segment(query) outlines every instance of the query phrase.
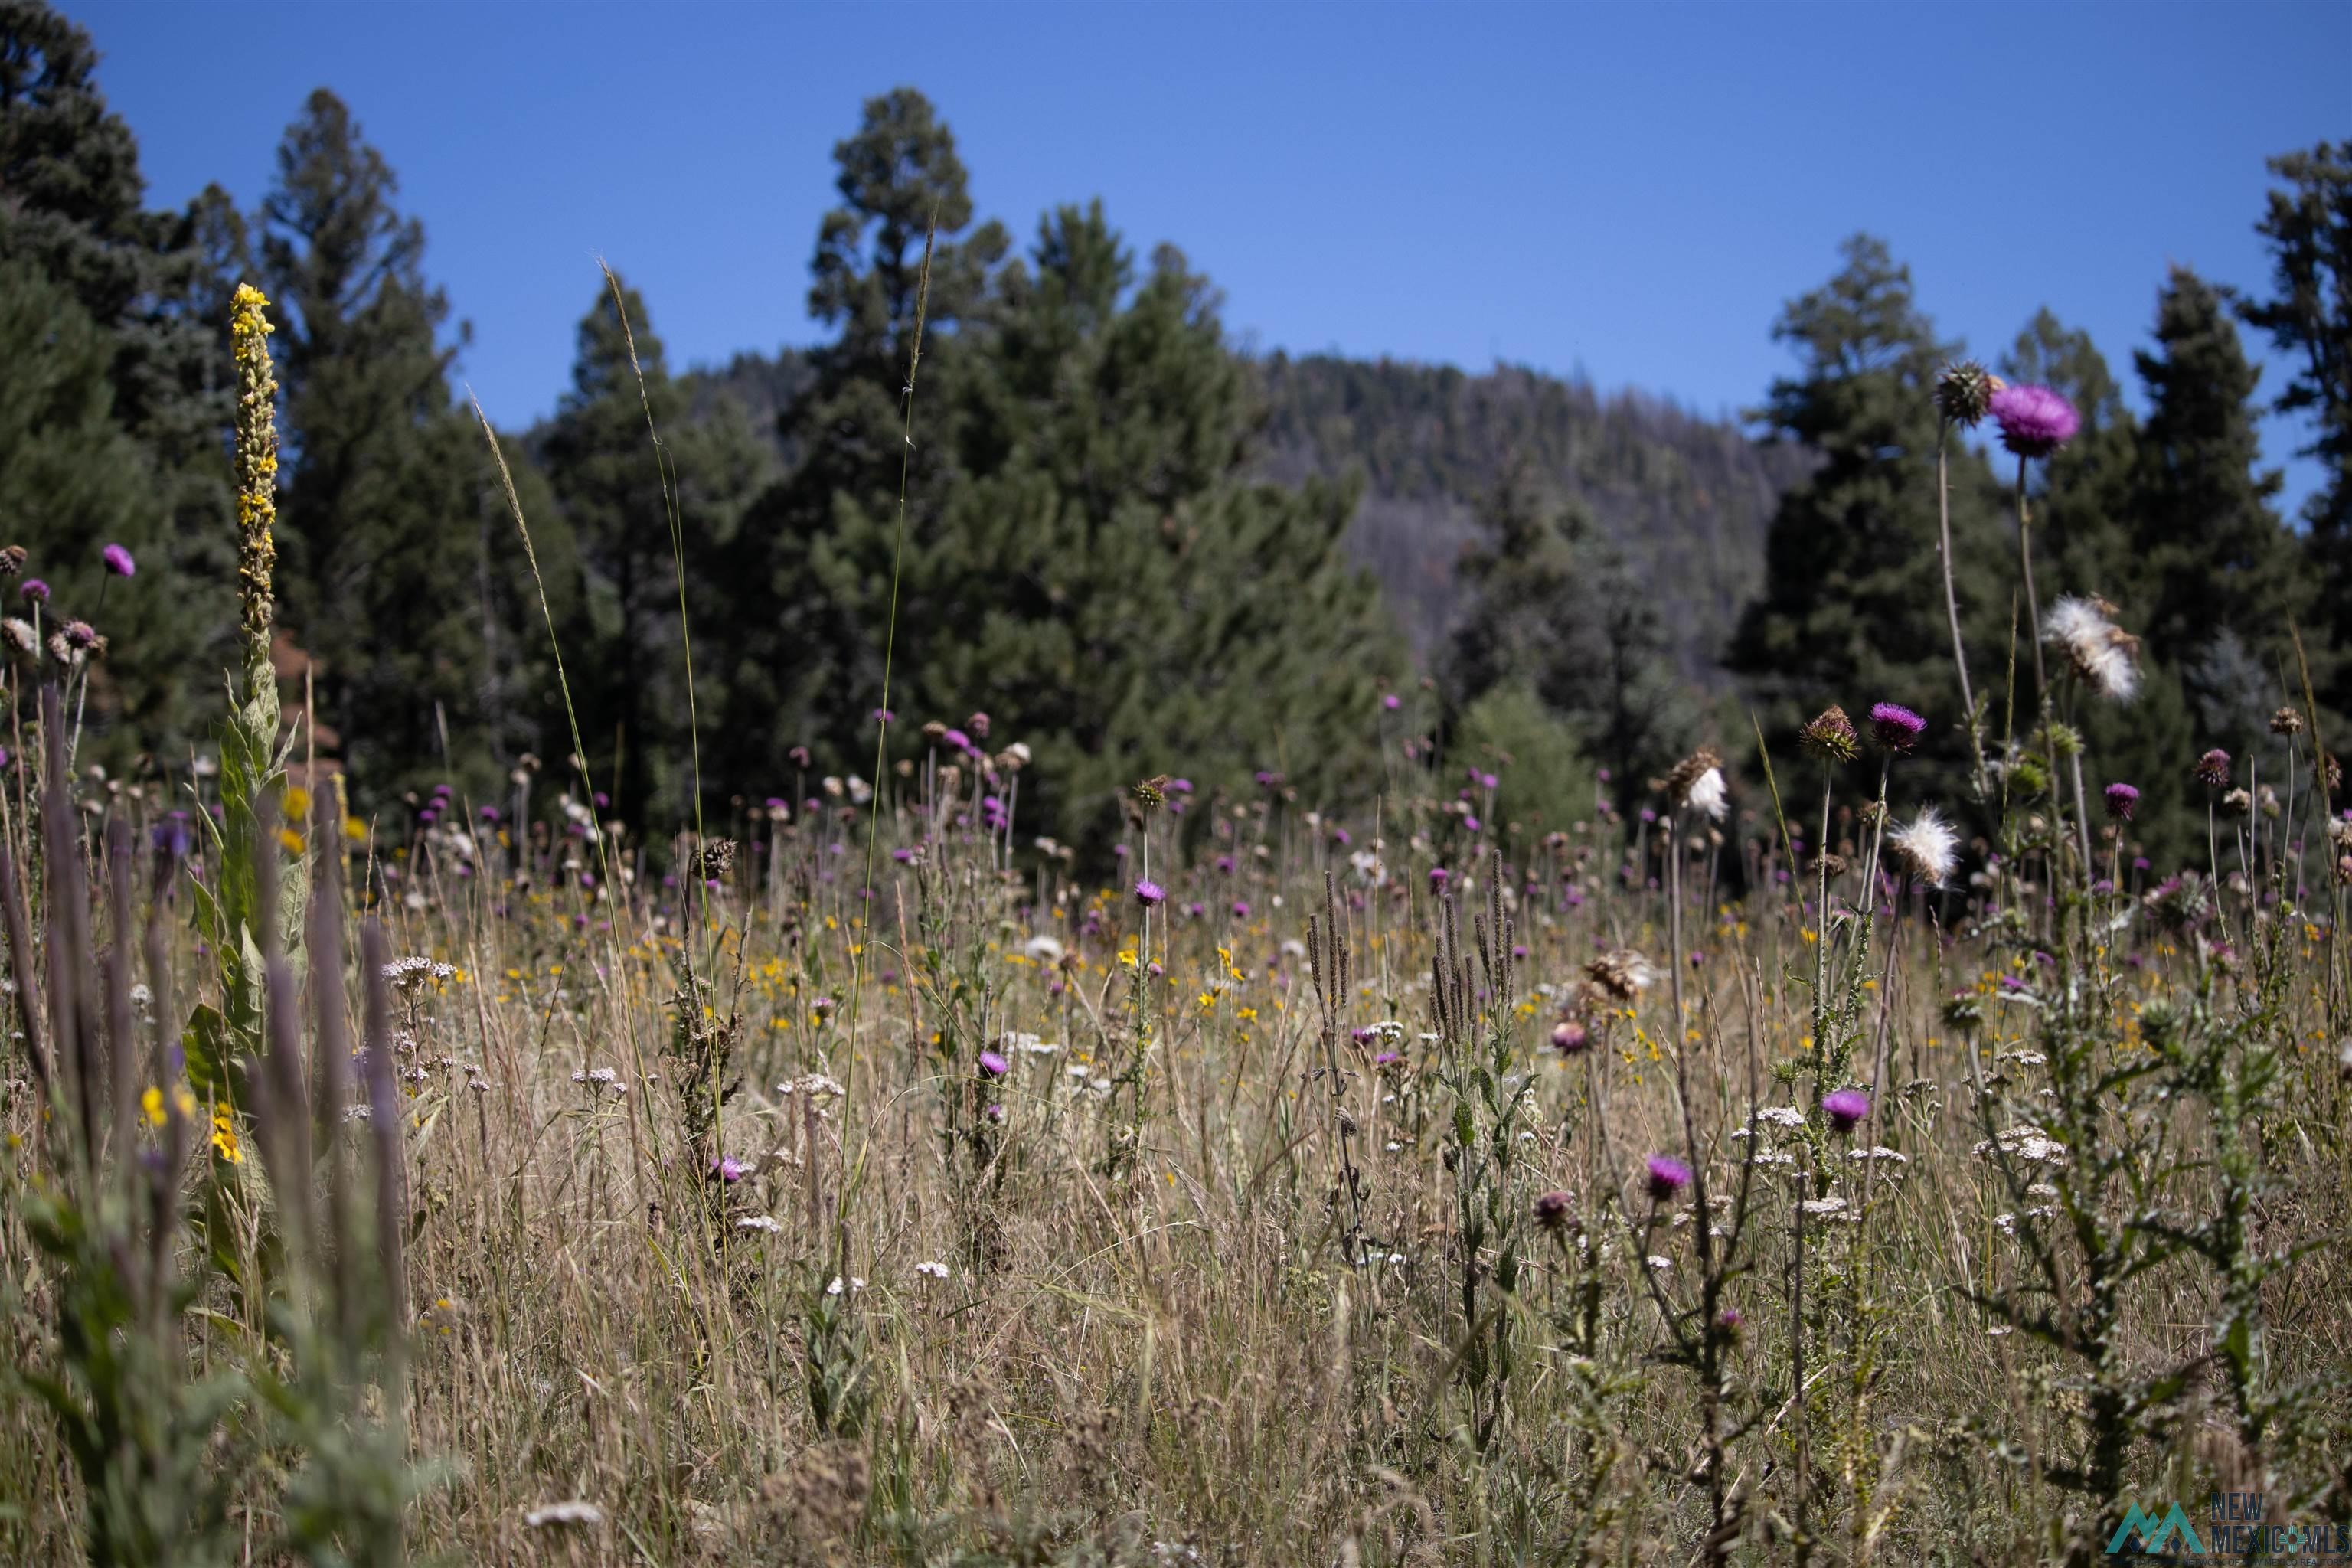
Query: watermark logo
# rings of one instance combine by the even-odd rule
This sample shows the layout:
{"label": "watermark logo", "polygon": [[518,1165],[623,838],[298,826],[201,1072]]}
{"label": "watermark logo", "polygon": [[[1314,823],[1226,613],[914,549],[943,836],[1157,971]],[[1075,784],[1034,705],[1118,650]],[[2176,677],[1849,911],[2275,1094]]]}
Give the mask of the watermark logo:
{"label": "watermark logo", "polygon": [[2105,1547],[2109,1558],[2182,1562],[2189,1558],[2291,1560],[2352,1564],[2352,1525],[2323,1522],[2272,1523],[2263,1521],[2263,1495],[2260,1492],[2213,1492],[2202,1531],[2192,1524],[2182,1504],[2173,1503],[2162,1513],[2132,1503]]}
{"label": "watermark logo", "polygon": [[2192,1527],[2182,1506],[2176,1501],[2160,1520],[2134,1502],[2106,1545],[2109,1556],[2158,1554],[2176,1543],[2179,1551],[2203,1556],[2206,1547]]}

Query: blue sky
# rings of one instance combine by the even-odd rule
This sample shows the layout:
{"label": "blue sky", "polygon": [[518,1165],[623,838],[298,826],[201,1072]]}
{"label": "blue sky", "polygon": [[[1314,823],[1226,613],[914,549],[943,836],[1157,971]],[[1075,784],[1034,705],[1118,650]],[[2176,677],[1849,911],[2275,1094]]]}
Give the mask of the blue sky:
{"label": "blue sky", "polygon": [[[1657,392],[1709,414],[1749,407],[1791,360],[1769,332],[1780,303],[1830,274],[1841,237],[1865,228],[1887,237],[1942,331],[1990,357],[2041,304],[2094,334],[2126,381],[2170,262],[2251,289],[2268,279],[2257,236],[2268,154],[2352,134],[2352,5],[2138,3],[2006,5],[772,5],[499,0],[470,5],[63,0],[104,51],[101,84],[140,137],[152,201],[176,205],[215,179],[249,207],[267,188],[278,134],[315,85],[341,93],[401,176],[403,203],[427,225],[427,268],[475,329],[460,371],[500,422],[523,423],[553,406],[603,254],[642,290],[676,365],[812,340],[805,273],[819,216],[832,202],[830,146],[856,125],[861,99],[903,82],[929,93],[959,135],[978,207],[1026,239],[1049,205],[1098,195],[1138,250],[1171,239],[1223,287],[1234,336],[1254,345],[1485,365],[1501,359]],[[2283,463],[2302,432],[2277,421],[2264,430],[2270,460]],[[2312,465],[2294,462],[2290,495],[2310,489]]]}

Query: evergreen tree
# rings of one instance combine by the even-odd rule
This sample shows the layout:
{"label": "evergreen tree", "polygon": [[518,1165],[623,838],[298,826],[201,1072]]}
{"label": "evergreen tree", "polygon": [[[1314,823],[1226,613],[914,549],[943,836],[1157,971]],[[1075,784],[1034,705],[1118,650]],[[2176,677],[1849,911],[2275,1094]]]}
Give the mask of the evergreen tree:
{"label": "evergreen tree", "polygon": [[[257,221],[261,266],[278,308],[290,465],[282,515],[280,583],[287,628],[316,659],[320,712],[363,788],[375,798],[462,763],[499,768],[534,721],[489,657],[494,645],[522,646],[522,621],[490,570],[513,530],[492,522],[492,479],[480,431],[452,405],[445,374],[456,351],[440,341],[448,302],[422,275],[423,226],[394,209],[395,176],[337,98],[323,89],[313,93],[278,152],[278,176]],[[545,565],[562,521],[550,513],[531,520]]]}
{"label": "evergreen tree", "polygon": [[[1775,749],[1791,738],[1795,725],[1829,702],[1901,701],[1931,717],[1930,752],[1950,763],[1967,755],[1938,559],[1933,377],[1949,353],[1914,302],[1909,274],[1876,238],[1860,235],[1844,243],[1845,267],[1826,285],[1790,302],[1773,331],[1802,356],[1801,374],[1775,382],[1762,415],[1773,438],[1796,442],[1819,455],[1820,468],[1783,497],[1768,538],[1766,589],[1743,619],[1729,660],[1766,700]],[[2011,625],[2010,576],[1991,475],[1981,462],[1959,449],[1953,454],[1951,510],[1958,595],[1977,689],[1996,694],[1990,716],[1997,730],[2002,718],[1999,679]],[[1941,793],[1956,795],[1958,774]]]}
{"label": "evergreen tree", "polygon": [[1506,479],[1490,509],[1486,538],[1460,562],[1462,577],[1476,596],[1448,640],[1446,685],[1455,708],[1465,715],[1493,692],[1522,687],[1577,735],[1592,762],[1608,769],[1622,791],[1664,772],[1696,742],[1699,706],[1675,678],[1661,618],[1618,552],[1601,539],[1585,508],[1552,504],[1522,468]]}
{"label": "evergreen tree", "polygon": [[[2096,595],[2116,605],[2119,626],[2145,633],[2154,614],[2158,589],[2137,539],[2140,430],[2104,356],[2085,332],[2066,328],[2044,308],[2019,336],[1999,368],[2012,382],[2049,385],[2066,396],[2082,418],[2076,437],[2036,468],[2034,537],[2045,605],[2064,595]],[[2190,801],[2191,780],[2181,760],[2195,752],[2180,674],[2158,639],[2143,644],[2140,690],[2127,706],[2093,699],[2076,703],[2073,717],[2086,739],[2091,791],[2115,781],[2133,784],[2144,792],[2126,842],[2167,871],[2203,854],[2202,800]]]}
{"label": "evergreen tree", "polygon": [[[583,735],[624,821],[671,828],[692,821],[692,735],[679,611],[682,595],[705,638],[720,623],[712,611],[721,594],[712,571],[768,465],[740,405],[721,395],[698,417],[689,413],[684,390],[669,376],[661,341],[653,334],[642,298],[624,285],[621,303],[604,288],[579,325],[572,384],[536,443],[538,455],[579,553],[585,590],[566,642],[575,657],[572,689]],[[649,416],[664,443],[687,578],[679,581],[661,463],[647,427]],[[718,710],[705,641],[697,650],[707,661],[696,671],[698,705],[707,716]]]}
{"label": "evergreen tree", "polygon": [[2296,362],[2297,368],[2273,405],[2282,412],[2307,414],[2316,426],[2312,444],[2302,450],[2320,460],[2326,477],[2305,508],[2308,557],[2323,609],[2328,613],[2340,676],[2334,689],[2336,707],[2352,710],[2352,140],[2273,158],[2268,165],[2285,188],[2272,190],[2258,230],[2267,241],[2273,263],[2273,297],[2240,305],[2248,323],[2269,333],[2274,344]]}
{"label": "evergreen tree", "polygon": [[[956,482],[953,387],[971,337],[982,336],[995,272],[1010,241],[994,221],[974,227],[965,171],[950,132],[920,93],[902,88],[866,102],[859,132],[835,146],[840,204],[822,219],[808,299],[812,314],[838,336],[811,355],[814,384],[785,416],[784,444],[802,456],[797,467],[757,501],[721,563],[728,591],[715,643],[727,648],[724,721],[713,738],[720,773],[745,794],[766,795],[786,773],[785,752],[804,741],[826,746],[833,765],[871,768],[852,740],[881,696],[892,609],[890,578],[903,474],[910,525],[929,529]],[[914,439],[904,438],[910,373],[916,377]],[[923,320],[923,362],[910,372],[919,300]]]}
{"label": "evergreen tree", "polygon": [[1107,833],[1117,822],[1111,806],[1134,779],[1166,770],[1240,787],[1255,770],[1283,771],[1306,798],[1334,802],[1368,789],[1379,682],[1398,664],[1372,584],[1348,564],[1340,542],[1356,503],[1352,489],[1315,482],[1294,490],[1257,480],[1250,471],[1260,405],[1255,378],[1224,341],[1216,293],[1172,247],[1159,247],[1142,278],[1097,203],[1048,215],[1028,261],[1003,279],[1000,326],[962,385],[959,464],[967,476],[908,580],[920,584],[924,710],[951,714],[966,700],[1005,720],[1002,733],[1028,742],[1038,756],[1034,798],[1067,834]]}
{"label": "evergreen tree", "polygon": [[[2219,291],[2185,268],[2174,268],[2158,303],[2155,349],[2135,354],[2151,409],[2140,434],[2134,549],[2147,589],[2146,636],[2163,658],[2183,671],[2204,718],[2207,743],[2242,749],[2294,683],[2287,621],[2310,618],[2294,541],[2270,505],[2282,482],[2274,471],[2261,471],[2252,399],[2260,372],[2246,361]],[[2249,702],[2240,668],[2249,658],[2264,674]]]}
{"label": "evergreen tree", "polygon": [[[37,0],[0,0],[0,300],[10,382],[0,423],[10,455],[0,529],[33,552],[33,572],[50,583],[61,611],[100,616],[112,647],[93,677],[84,747],[120,757],[136,744],[173,755],[198,730],[213,688],[187,672],[220,662],[232,616],[233,533],[222,432],[228,410],[221,323],[211,309],[197,212],[176,216],[147,212],[134,138],[96,88],[96,53],[85,31]],[[109,542],[130,548],[142,574],[127,583],[103,584],[99,552]],[[86,471],[68,473],[54,465],[78,453]]]}

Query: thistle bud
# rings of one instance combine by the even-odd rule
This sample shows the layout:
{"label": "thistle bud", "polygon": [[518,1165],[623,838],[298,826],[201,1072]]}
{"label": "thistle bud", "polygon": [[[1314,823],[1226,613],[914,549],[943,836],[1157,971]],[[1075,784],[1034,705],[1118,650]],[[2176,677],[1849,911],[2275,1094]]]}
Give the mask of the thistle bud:
{"label": "thistle bud", "polygon": [[1993,395],[2003,388],[2003,383],[1975,361],[1965,361],[1946,365],[1937,375],[1934,394],[1935,404],[1943,419],[1963,427],[1973,428],[1987,416]]}
{"label": "thistle bud", "polygon": [[1850,763],[1858,755],[1858,737],[1853,724],[1840,706],[1832,705],[1802,728],[1800,733],[1801,745],[1808,754],[1826,763],[1840,764]]}

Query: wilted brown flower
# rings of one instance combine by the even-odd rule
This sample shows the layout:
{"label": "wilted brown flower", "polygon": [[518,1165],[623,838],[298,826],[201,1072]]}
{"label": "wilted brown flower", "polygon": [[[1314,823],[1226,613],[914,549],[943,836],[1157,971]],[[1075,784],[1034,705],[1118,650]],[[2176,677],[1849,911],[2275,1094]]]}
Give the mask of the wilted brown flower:
{"label": "wilted brown flower", "polygon": [[1619,949],[1605,952],[1590,961],[1585,967],[1585,975],[1611,998],[1621,1003],[1632,1000],[1655,980],[1655,970],[1647,959],[1633,949]]}
{"label": "wilted brown flower", "polygon": [[706,844],[696,857],[696,873],[703,880],[719,880],[724,879],[731,868],[737,847],[732,839],[720,839]]}
{"label": "wilted brown flower", "polygon": [[1725,815],[1727,801],[1719,756],[1710,748],[1702,747],[1676,764],[1664,783],[1669,803],[1676,809],[1695,809],[1719,822]]}
{"label": "wilted brown flower", "polygon": [[2269,720],[2269,728],[2272,733],[2285,736],[2301,733],[2305,727],[2304,718],[2300,711],[2289,706],[2281,706]]}

